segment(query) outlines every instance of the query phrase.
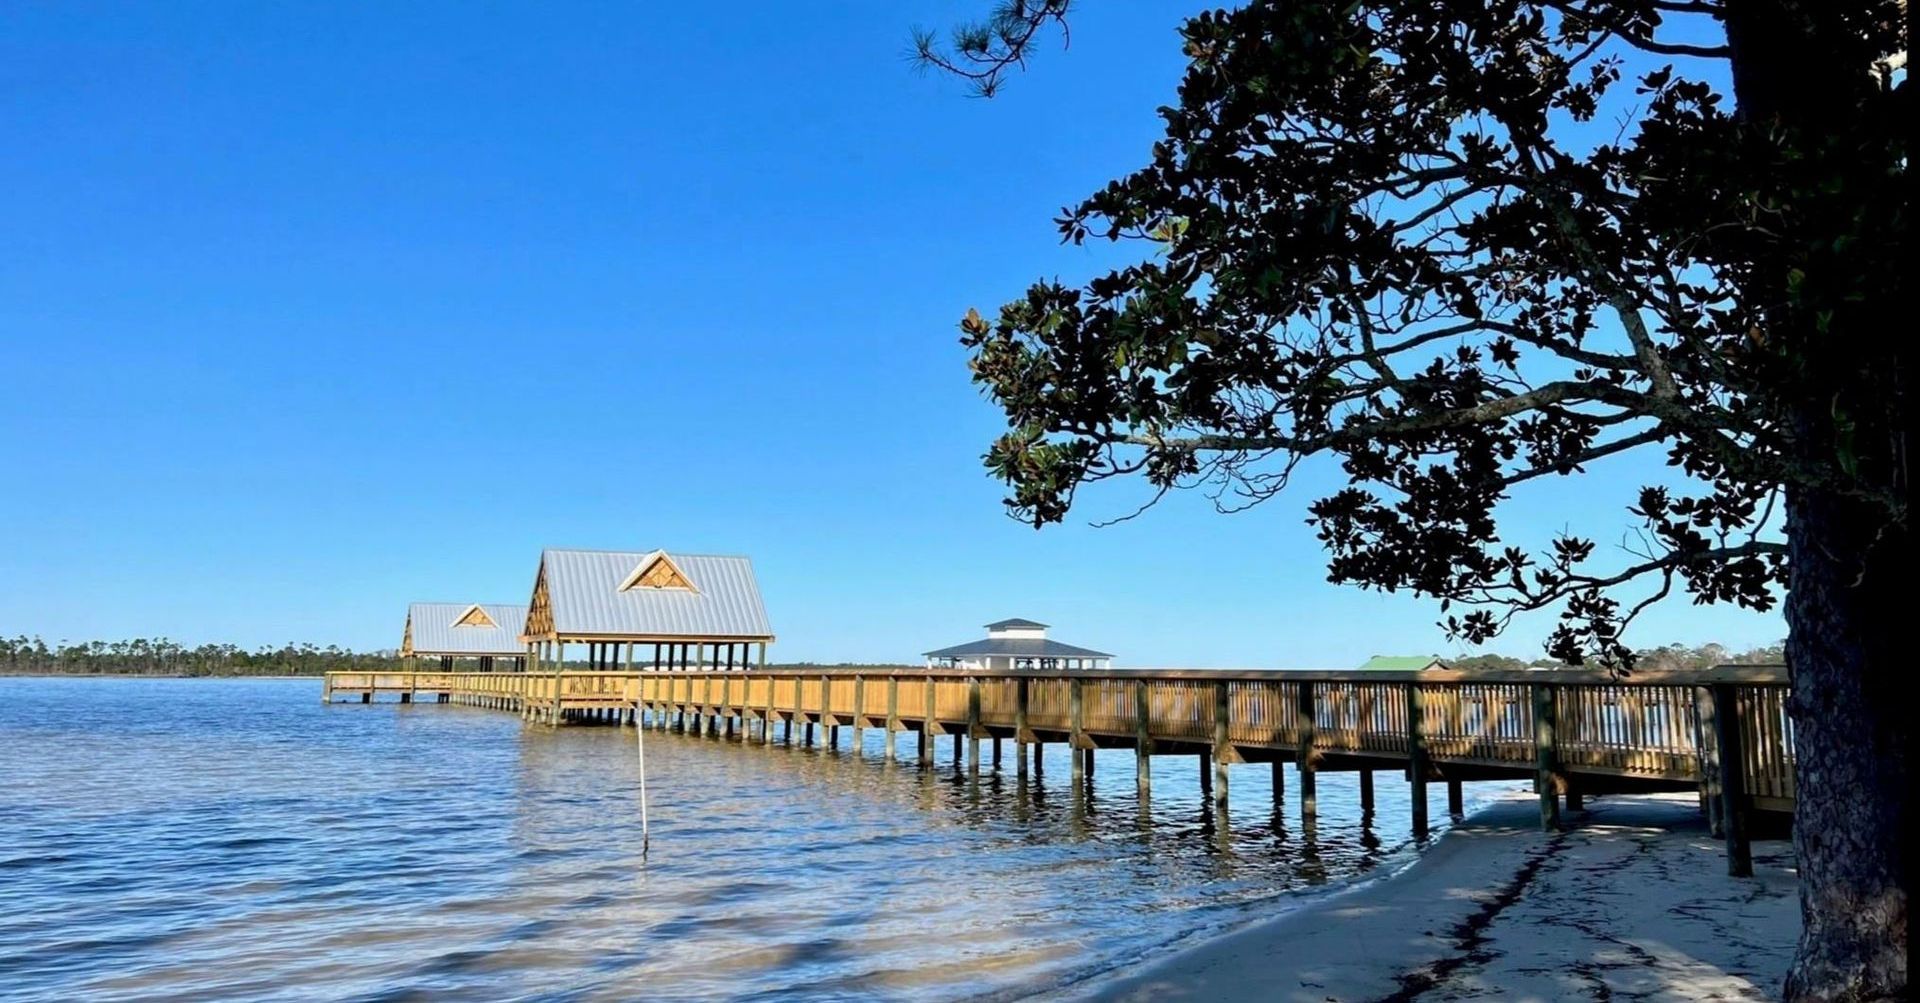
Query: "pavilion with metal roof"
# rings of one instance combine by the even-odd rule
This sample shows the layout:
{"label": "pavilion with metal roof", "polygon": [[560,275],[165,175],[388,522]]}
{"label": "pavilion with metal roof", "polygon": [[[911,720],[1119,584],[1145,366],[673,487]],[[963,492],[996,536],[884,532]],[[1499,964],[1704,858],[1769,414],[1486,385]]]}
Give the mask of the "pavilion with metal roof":
{"label": "pavilion with metal roof", "polygon": [[925,652],[927,667],[986,670],[1041,669],[1110,669],[1113,656],[1108,653],[1063,643],[1047,638],[1048,625],[1027,619],[1013,618],[987,624],[988,637],[979,640]]}
{"label": "pavilion with metal roof", "polygon": [[496,659],[512,659],[514,669],[524,668],[527,651],[520,638],[527,616],[528,607],[523,604],[418,602],[409,605],[399,654],[412,665],[421,657],[439,658],[443,669],[451,670],[456,659],[477,658],[480,671],[493,671]]}
{"label": "pavilion with metal roof", "polygon": [[765,665],[767,647],[774,639],[750,561],[747,557],[691,554],[663,551],[612,551],[549,549],[542,553],[522,638],[539,663],[564,668],[567,644],[586,643],[589,667],[604,671],[635,667],[636,660],[652,669],[747,668],[756,645],[758,664]]}

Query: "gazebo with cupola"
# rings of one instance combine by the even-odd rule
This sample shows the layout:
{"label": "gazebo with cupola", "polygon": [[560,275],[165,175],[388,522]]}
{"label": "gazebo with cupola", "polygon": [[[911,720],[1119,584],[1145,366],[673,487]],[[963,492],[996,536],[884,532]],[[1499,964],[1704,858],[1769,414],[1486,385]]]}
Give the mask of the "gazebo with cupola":
{"label": "gazebo with cupola", "polygon": [[978,670],[1055,669],[1111,669],[1113,656],[1108,653],[1067,644],[1047,637],[1048,625],[1027,619],[1013,618],[986,624],[987,638],[926,652],[925,656],[927,668]]}

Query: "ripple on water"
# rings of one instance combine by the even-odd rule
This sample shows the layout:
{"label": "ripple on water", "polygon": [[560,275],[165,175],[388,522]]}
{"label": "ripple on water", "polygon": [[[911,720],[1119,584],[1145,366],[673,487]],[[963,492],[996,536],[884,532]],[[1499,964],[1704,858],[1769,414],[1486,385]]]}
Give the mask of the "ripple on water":
{"label": "ripple on water", "polygon": [[319,706],[317,680],[0,680],[0,903],[0,977],[12,999],[621,998],[664,993],[683,999],[999,998],[1076,979],[1165,947],[1194,929],[1234,923],[1379,866],[1406,848],[1404,785],[1381,782],[1377,823],[1362,825],[1348,778],[1322,777],[1318,830],[1302,831],[1293,799],[1274,807],[1265,767],[1238,767],[1225,823],[1199,791],[1190,757],[1156,760],[1153,799],[1140,804],[1130,768],[1100,768],[1091,791],[1073,791],[1063,749],[1029,782],[988,771],[976,786],[942,754],[935,772],[884,760],[877,731],[862,750],[825,753],[649,733],[652,852],[642,861],[631,730],[525,728],[515,715],[436,706]]}

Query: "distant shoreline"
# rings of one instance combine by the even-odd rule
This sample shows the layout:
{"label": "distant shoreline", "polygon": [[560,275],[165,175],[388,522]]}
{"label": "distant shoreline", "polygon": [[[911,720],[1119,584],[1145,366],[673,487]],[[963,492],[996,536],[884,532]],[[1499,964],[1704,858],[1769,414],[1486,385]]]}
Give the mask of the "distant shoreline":
{"label": "distant shoreline", "polygon": [[[79,679],[140,679],[163,680],[224,679],[288,679],[319,680],[324,677],[319,674],[237,673],[199,674],[167,673],[91,672],[47,672],[41,671],[19,672],[0,670],[0,678]],[[334,671],[363,671],[350,669]]]}

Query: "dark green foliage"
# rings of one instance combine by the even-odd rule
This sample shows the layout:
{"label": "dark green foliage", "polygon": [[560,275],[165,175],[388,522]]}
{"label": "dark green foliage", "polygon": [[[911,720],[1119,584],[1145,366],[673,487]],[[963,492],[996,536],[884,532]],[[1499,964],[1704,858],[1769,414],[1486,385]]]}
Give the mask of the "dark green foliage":
{"label": "dark green foliage", "polygon": [[[1787,577],[1779,517],[1782,495],[1801,488],[1849,496],[1889,527],[1905,527],[1902,367],[1896,349],[1878,344],[1884,309],[1904,290],[1906,99],[1885,61],[1903,45],[1891,3],[1764,8],[1743,36],[1757,53],[1783,17],[1804,34],[1791,67],[1734,68],[1737,81],[1790,70],[1799,80],[1792,100],[1823,102],[1815,120],[1793,107],[1753,110],[1713,85],[1737,50],[1716,3],[1490,1],[1470,4],[1259,3],[1196,15],[1181,28],[1190,65],[1149,163],[1062,213],[1065,240],[1140,241],[1152,252],[1077,288],[1042,280],[989,319],[971,311],[962,326],[975,378],[1005,410],[1011,428],[987,453],[987,467],[1011,485],[1010,509],[1036,526],[1064,519],[1081,484],[1137,475],[1155,492],[1203,486],[1224,510],[1252,506],[1284,490],[1297,463],[1317,456],[1338,465],[1350,483],[1312,504],[1312,525],[1330,554],[1330,580],[1440,598],[1449,634],[1477,644],[1496,636],[1517,611],[1554,609],[1561,618],[1548,653],[1564,661],[1631,665],[1623,629],[1645,605],[1672,594],[1769,610]],[[1627,449],[1658,449],[1686,489],[1650,484],[1626,514],[1627,558],[1615,529],[1579,528],[1535,552],[1502,538],[1497,509],[1525,481],[1574,474]]]}

